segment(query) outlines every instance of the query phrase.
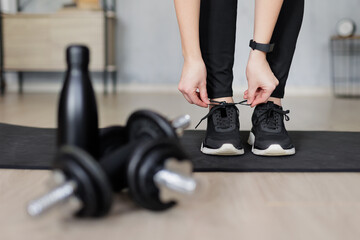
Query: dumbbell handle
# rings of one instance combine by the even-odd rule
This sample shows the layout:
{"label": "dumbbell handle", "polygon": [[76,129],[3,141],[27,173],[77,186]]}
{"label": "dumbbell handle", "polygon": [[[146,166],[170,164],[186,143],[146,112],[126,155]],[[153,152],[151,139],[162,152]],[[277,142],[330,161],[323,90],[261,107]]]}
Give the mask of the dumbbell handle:
{"label": "dumbbell handle", "polygon": [[190,115],[189,115],[185,114],[187,115],[182,115],[172,120],[171,123],[172,127],[177,130],[183,130],[189,127],[191,122],[190,121]]}
{"label": "dumbbell handle", "polygon": [[45,195],[37,199],[32,201],[28,204],[27,211],[29,215],[34,217],[40,215],[44,212],[61,203],[73,196],[78,186],[76,182],[71,180],[70,180],[61,185]]}
{"label": "dumbbell handle", "polygon": [[130,142],[122,147],[107,155],[100,160],[100,165],[108,178],[113,190],[116,191],[120,191],[125,188],[126,188],[127,184],[126,172],[127,168],[128,160],[133,150],[139,142]]}
{"label": "dumbbell handle", "polygon": [[190,195],[194,194],[197,186],[197,183],[194,178],[188,176],[182,175],[173,171],[163,169],[163,170],[158,171],[154,176],[154,181],[160,189],[160,187],[165,187],[167,187],[166,188],[175,192],[187,195]]}

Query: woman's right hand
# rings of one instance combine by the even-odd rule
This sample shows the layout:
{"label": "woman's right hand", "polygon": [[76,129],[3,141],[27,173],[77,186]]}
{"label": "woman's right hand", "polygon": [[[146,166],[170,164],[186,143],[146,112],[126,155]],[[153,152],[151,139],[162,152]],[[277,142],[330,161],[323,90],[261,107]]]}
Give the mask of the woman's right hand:
{"label": "woman's right hand", "polygon": [[178,87],[179,91],[182,93],[185,98],[189,103],[197,105],[201,107],[207,108],[210,103],[207,93],[206,85],[206,81],[207,73],[205,65],[202,59],[200,60],[185,60],[180,81]]}

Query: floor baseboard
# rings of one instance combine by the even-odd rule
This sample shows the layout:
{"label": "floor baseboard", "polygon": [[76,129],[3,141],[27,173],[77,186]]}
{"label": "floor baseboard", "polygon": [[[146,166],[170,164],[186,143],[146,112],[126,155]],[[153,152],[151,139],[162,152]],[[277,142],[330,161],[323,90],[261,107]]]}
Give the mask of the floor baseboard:
{"label": "floor baseboard", "polygon": [[[155,92],[164,93],[178,93],[177,84],[150,84],[130,83],[125,84],[118,84],[117,89],[118,92],[132,92],[136,93],[140,92],[147,93]],[[332,94],[331,88],[322,86],[291,86],[291,85],[286,88],[286,96],[328,96]],[[55,93],[60,91],[61,87],[61,83],[57,82],[49,83],[37,83],[25,84],[24,88],[24,92],[35,93]],[[18,86],[17,82],[8,82],[7,89],[8,92],[18,92]],[[234,86],[234,95],[242,95],[245,90],[246,90],[246,86]],[[103,92],[103,87],[102,82],[95,82],[93,84],[95,92]],[[113,86],[109,85],[109,90],[111,90]]]}

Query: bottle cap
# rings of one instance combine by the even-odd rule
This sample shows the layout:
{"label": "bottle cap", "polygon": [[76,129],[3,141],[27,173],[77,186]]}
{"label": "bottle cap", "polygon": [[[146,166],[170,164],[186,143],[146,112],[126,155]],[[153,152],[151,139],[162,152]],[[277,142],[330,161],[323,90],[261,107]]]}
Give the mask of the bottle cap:
{"label": "bottle cap", "polygon": [[66,58],[68,66],[80,66],[87,67],[89,63],[90,53],[88,47],[87,47],[83,45],[72,45],[68,47],[66,53]]}

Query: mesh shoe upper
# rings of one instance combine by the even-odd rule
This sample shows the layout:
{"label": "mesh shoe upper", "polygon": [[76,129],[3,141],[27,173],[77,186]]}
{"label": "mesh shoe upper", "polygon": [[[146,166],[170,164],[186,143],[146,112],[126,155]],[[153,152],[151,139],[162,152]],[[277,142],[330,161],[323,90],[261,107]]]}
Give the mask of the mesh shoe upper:
{"label": "mesh shoe upper", "polygon": [[222,102],[218,105],[215,105],[209,112],[200,122],[207,118],[207,127],[206,136],[203,143],[205,147],[215,149],[220,148],[223,144],[227,143],[232,144],[235,148],[239,149],[243,148],[240,137],[240,133],[239,128],[240,128],[239,117],[239,111],[235,104],[242,104],[240,103],[228,103]]}
{"label": "mesh shoe upper", "polygon": [[288,122],[289,118],[287,115],[289,112],[289,110],[285,111],[279,106],[270,101],[269,102],[257,105],[253,113],[252,118],[253,127],[251,131],[255,136],[255,142],[254,147],[257,149],[264,149],[268,148],[271,144],[278,144],[284,149],[289,149],[294,147],[290,138],[286,130],[284,123],[284,117]]}

